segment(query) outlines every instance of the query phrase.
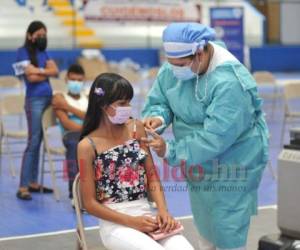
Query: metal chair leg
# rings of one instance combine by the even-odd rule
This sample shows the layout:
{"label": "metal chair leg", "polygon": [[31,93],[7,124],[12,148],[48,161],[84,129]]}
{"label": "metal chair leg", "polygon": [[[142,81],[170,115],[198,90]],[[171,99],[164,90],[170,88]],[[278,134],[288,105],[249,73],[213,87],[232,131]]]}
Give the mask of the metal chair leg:
{"label": "metal chair leg", "polygon": [[2,152],[3,154],[2,149],[2,141],[3,137],[1,131],[0,132],[0,177],[2,173],[2,157],[3,155]]}
{"label": "metal chair leg", "polygon": [[272,164],[270,160],[269,160],[267,164],[273,179],[273,180],[277,180],[277,175],[274,170],[272,166]]}
{"label": "metal chair leg", "polygon": [[281,134],[280,143],[280,147],[284,146],[283,145],[285,133],[286,122],[287,118],[285,114],[284,117],[282,127]]}
{"label": "metal chair leg", "polygon": [[7,153],[9,161],[9,166],[10,172],[12,176],[13,177],[15,178],[16,177],[16,173],[15,166],[14,166],[11,154],[11,152],[9,144],[8,138],[9,137],[5,136],[6,146]]}
{"label": "metal chair leg", "polygon": [[60,199],[60,197],[58,189],[56,184],[56,180],[55,169],[54,163],[50,154],[47,151],[49,166],[50,164],[50,170],[52,182],[52,185],[54,190],[54,194],[56,201],[59,201]]}
{"label": "metal chair leg", "polygon": [[277,92],[278,94],[277,87],[274,87],[272,102],[271,113],[271,119],[273,122],[274,118],[274,111],[276,107],[277,97]]}

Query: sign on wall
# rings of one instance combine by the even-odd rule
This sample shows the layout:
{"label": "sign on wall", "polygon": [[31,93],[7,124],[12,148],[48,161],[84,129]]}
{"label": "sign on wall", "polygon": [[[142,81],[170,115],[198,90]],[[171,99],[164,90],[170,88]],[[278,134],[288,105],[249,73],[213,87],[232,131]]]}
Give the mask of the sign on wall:
{"label": "sign on wall", "polygon": [[244,11],[242,7],[212,7],[210,10],[210,20],[211,26],[215,29],[217,34],[217,38],[223,41],[226,45],[229,51],[234,55],[235,55],[240,62],[244,62],[244,30],[243,26],[244,16]]}
{"label": "sign on wall", "polygon": [[136,2],[128,1],[119,1],[115,2],[111,1],[101,1],[89,1],[84,10],[84,15],[86,20],[104,20],[111,21],[109,20],[122,21],[154,21],[165,22],[186,21],[201,22],[201,6],[198,4],[180,2],[156,3],[150,3],[146,1],[140,1]]}

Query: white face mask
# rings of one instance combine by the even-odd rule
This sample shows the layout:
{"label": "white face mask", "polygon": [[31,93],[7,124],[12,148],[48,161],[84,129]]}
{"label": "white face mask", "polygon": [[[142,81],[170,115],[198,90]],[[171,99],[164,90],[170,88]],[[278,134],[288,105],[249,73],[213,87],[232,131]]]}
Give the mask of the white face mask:
{"label": "white face mask", "polygon": [[131,117],[132,113],[132,108],[131,106],[121,107],[122,106],[115,107],[111,106],[115,111],[116,112],[114,116],[110,116],[108,115],[109,120],[114,124],[123,124]]}

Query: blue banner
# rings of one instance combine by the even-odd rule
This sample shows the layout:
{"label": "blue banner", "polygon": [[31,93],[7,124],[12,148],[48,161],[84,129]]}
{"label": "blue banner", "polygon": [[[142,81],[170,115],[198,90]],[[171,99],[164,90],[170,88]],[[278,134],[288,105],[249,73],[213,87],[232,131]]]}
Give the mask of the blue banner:
{"label": "blue banner", "polygon": [[212,7],[210,10],[210,22],[211,26],[215,29],[217,34],[217,38],[223,41],[226,45],[228,49],[240,62],[244,63],[244,34],[243,23],[244,11],[242,7]]}

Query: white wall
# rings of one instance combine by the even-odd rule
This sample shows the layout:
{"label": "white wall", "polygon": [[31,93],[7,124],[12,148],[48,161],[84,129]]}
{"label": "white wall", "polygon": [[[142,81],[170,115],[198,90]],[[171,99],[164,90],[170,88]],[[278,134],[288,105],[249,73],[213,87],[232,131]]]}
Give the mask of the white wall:
{"label": "white wall", "polygon": [[300,22],[300,1],[298,0],[299,1],[282,2],[281,5],[281,42],[286,45],[300,44],[300,30],[299,26]]}

